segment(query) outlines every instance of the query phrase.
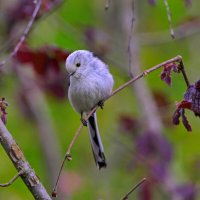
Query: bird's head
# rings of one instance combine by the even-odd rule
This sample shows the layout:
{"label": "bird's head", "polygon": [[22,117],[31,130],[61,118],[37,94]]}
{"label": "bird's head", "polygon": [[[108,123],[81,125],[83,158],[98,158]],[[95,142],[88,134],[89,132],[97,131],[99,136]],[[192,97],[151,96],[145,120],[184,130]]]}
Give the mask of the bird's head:
{"label": "bird's head", "polygon": [[92,52],[85,50],[78,50],[76,51],[75,51],[68,56],[66,60],[66,67],[67,71],[71,77],[72,76],[76,74],[76,73],[80,73],[85,70],[88,65],[93,59],[94,57]]}

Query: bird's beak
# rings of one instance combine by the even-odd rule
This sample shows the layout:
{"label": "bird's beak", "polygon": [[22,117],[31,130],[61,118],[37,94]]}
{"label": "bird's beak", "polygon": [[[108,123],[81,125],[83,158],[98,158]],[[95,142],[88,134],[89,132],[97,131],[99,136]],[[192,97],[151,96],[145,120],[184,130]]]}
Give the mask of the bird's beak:
{"label": "bird's beak", "polygon": [[74,72],[69,73],[68,78],[71,76],[73,76],[75,74],[75,70]]}
{"label": "bird's beak", "polygon": [[75,73],[75,71],[71,73],[70,72],[69,76],[73,76]]}

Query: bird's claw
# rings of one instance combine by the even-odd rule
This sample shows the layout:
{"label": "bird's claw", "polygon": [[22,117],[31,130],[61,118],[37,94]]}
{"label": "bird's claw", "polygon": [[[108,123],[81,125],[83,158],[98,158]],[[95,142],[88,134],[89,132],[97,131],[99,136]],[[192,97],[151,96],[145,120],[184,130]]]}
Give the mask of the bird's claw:
{"label": "bird's claw", "polygon": [[104,101],[102,100],[98,102],[98,105],[102,110],[104,106]]}
{"label": "bird's claw", "polygon": [[81,118],[81,123],[82,121],[83,126],[87,126],[87,121],[85,119]]}

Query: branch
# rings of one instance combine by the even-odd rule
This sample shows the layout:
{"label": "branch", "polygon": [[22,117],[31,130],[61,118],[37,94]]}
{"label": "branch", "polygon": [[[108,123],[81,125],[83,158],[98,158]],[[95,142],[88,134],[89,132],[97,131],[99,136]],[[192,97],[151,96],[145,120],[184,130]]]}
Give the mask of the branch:
{"label": "branch", "polygon": [[[112,92],[112,93],[108,98],[104,100],[104,102],[111,98],[111,97],[115,95],[125,88],[141,78],[144,77],[150,73],[162,67],[167,64],[175,62],[182,62],[182,57],[178,55],[179,56],[177,56],[173,58],[163,62],[147,70],[131,79],[127,82]],[[71,150],[83,127],[83,125],[81,124],[75,134],[65,154],[65,156],[61,164],[61,166],[58,175],[57,180],[53,189],[52,194],[53,197],[57,196],[57,187],[58,183],[61,173],[62,170],[64,166],[64,164],[67,158],[68,161],[72,160],[72,158],[70,154]],[[92,109],[88,115],[86,116],[85,120],[87,121],[92,114],[98,109],[98,106],[96,106],[96,107]]]}
{"label": "branch", "polygon": [[41,183],[39,179],[36,175],[34,171],[26,160],[23,154],[23,153],[15,141],[12,136],[3,123],[1,119],[0,122],[0,142],[2,145],[7,154],[13,163],[13,164],[19,173],[23,172],[20,175],[22,179],[36,200],[39,200],[43,199],[47,200],[51,200],[51,199],[44,187]]}
{"label": "branch", "polygon": [[[76,132],[67,150],[64,158],[61,164],[61,165],[58,175],[55,185],[52,192],[52,197],[56,197],[57,195],[57,188],[60,176],[64,166],[64,164],[67,158],[68,161],[71,161],[72,159],[71,155],[70,154],[72,148],[75,142],[79,135],[81,130],[82,130],[83,126],[83,125],[82,123]],[[92,114],[97,110],[98,106],[94,108],[90,111],[90,113],[86,116],[85,120],[87,121]]]}
{"label": "branch", "polygon": [[114,91],[113,92],[108,98],[108,99],[113,96],[117,93],[124,89],[125,88],[139,79],[146,76],[147,75],[152,72],[162,67],[167,64],[175,62],[180,62],[182,61],[182,57],[179,55],[173,58],[163,62],[157,65],[156,65],[153,67],[146,70],[140,74],[131,79],[127,82],[118,88]]}
{"label": "branch", "polygon": [[18,174],[15,175],[8,183],[0,184],[0,187],[5,187],[9,186],[14,183],[15,180],[17,180],[17,178],[23,174],[23,171],[19,171]]}
{"label": "branch", "polygon": [[27,25],[27,26],[24,31],[19,40],[19,41],[15,47],[12,53],[11,52],[11,57],[13,57],[18,51],[21,45],[24,41],[28,34],[33,24],[33,23],[35,20],[41,5],[41,0],[37,0],[36,5],[31,18]]}
{"label": "branch", "polygon": [[131,46],[132,40],[134,21],[135,21],[134,12],[135,7],[134,4],[134,0],[132,0],[132,15],[131,19],[130,32],[128,38],[128,49],[127,47],[128,53],[128,57],[129,69],[129,73],[130,77],[133,77],[132,70],[131,72],[132,60],[132,50]]}
{"label": "branch", "polygon": [[132,188],[122,199],[123,200],[128,200],[129,197],[132,192],[133,192],[146,181],[146,178],[144,178]]}
{"label": "branch", "polygon": [[6,64],[7,61],[14,56],[15,56],[19,49],[22,44],[26,38],[28,34],[29,33],[32,26],[35,20],[41,6],[41,0],[37,0],[36,3],[36,5],[31,17],[31,18],[28,23],[23,33],[20,37],[18,42],[9,56],[4,60],[0,62],[0,67],[1,67]]}

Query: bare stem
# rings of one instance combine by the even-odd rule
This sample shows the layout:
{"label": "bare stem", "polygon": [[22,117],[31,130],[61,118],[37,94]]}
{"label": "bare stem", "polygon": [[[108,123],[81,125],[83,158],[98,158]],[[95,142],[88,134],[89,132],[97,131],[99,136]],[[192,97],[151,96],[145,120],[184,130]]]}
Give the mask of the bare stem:
{"label": "bare stem", "polygon": [[132,192],[133,192],[146,181],[146,178],[144,178],[134,186],[122,199],[123,200],[127,200]]}
{"label": "bare stem", "polygon": [[22,175],[23,171],[22,170],[18,172],[19,173],[15,175],[8,183],[0,184],[0,187],[5,187],[9,186],[14,183],[15,179],[16,181],[18,177]]}
{"label": "bare stem", "polygon": [[180,68],[179,68],[182,73],[183,76],[187,86],[189,88],[190,85],[189,80],[185,71],[183,62],[181,60],[180,62]]}
{"label": "bare stem", "polygon": [[131,23],[129,36],[128,41],[128,55],[129,71],[130,77],[133,77],[132,70],[131,72],[132,60],[132,50],[131,45],[132,41],[132,37],[134,22],[135,18],[134,17],[134,0],[132,0],[132,12]]}
{"label": "bare stem", "polygon": [[37,0],[37,2],[34,10],[30,20],[27,25],[24,31],[19,40],[19,41],[15,47],[12,53],[11,54],[12,57],[17,53],[21,45],[24,41],[28,34],[35,20],[41,5],[41,0]]}
{"label": "bare stem", "polygon": [[[127,82],[112,92],[112,94],[106,99],[104,100],[106,101],[116,94],[118,93],[125,88],[139,79],[160,68],[167,64],[175,62],[180,62],[182,61],[182,57],[178,55],[179,56],[177,56],[173,58],[163,62],[147,70],[131,79]],[[64,166],[64,164],[67,158],[68,161],[72,160],[72,158],[70,154],[71,152],[71,150],[74,144],[77,139],[79,134],[83,127],[83,125],[81,124],[75,134],[65,154],[65,156],[61,164],[61,166],[58,175],[56,183],[53,190],[52,195],[55,196],[57,195],[57,187],[59,180],[61,172]],[[90,112],[85,119],[86,120],[88,120],[91,115],[98,109],[98,106],[95,106]]]}
{"label": "bare stem", "polygon": [[[65,154],[65,156],[61,164],[61,166],[59,170],[58,176],[54,187],[53,189],[52,196],[55,197],[57,196],[57,188],[61,173],[63,169],[65,161],[66,161],[66,158],[69,162],[70,160],[71,162],[72,158],[70,154],[72,148],[79,135],[81,130],[82,130],[83,126],[83,124],[81,124],[75,134]],[[88,115],[87,115],[85,120],[87,121],[92,114],[96,111],[98,107],[96,107],[92,109]]]}
{"label": "bare stem", "polygon": [[168,3],[168,0],[164,0],[164,2],[167,12],[168,20],[170,28],[170,33],[172,38],[174,39],[175,37],[174,31],[172,25],[171,15],[170,10]]}

